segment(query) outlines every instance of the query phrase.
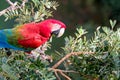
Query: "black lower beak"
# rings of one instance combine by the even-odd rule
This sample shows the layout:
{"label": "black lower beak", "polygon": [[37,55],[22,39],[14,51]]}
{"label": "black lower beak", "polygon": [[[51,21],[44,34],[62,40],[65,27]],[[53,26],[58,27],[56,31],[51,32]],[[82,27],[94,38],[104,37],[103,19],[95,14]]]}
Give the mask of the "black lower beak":
{"label": "black lower beak", "polygon": [[59,34],[60,28],[59,30],[54,31],[51,33],[57,36]]}

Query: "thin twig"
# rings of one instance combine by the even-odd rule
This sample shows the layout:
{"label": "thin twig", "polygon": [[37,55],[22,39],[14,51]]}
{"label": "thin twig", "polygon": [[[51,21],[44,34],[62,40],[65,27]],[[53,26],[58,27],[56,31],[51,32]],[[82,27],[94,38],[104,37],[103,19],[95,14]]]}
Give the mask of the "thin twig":
{"label": "thin twig", "polygon": [[[61,59],[54,65],[53,64],[52,68],[49,69],[52,70],[53,70],[58,80],[60,80],[60,78],[58,74],[56,73],[59,73],[68,80],[71,80],[71,78],[64,73],[72,73],[70,72],[74,73],[78,73],[78,72],[70,70],[68,71],[64,70],[56,69],[61,63],[72,56],[74,56],[82,54],[94,54],[94,52],[73,52],[71,53],[70,53],[65,56]],[[86,75],[85,75],[83,76],[90,77]]]}
{"label": "thin twig", "polygon": [[21,7],[25,6],[25,3],[29,1],[27,0],[23,0],[22,4],[20,6],[16,4],[18,3],[16,2],[14,2],[14,3],[9,0],[6,0],[8,4],[9,4],[11,5],[7,8],[1,11],[0,12],[0,16],[4,15],[6,12],[18,9],[23,8]]}
{"label": "thin twig", "polygon": [[56,71],[54,71],[55,75],[57,79],[57,80],[61,80],[59,76]]}
{"label": "thin twig", "polygon": [[60,80],[60,78],[58,74],[59,73],[68,80],[71,80],[71,78],[64,73],[68,73],[69,72],[76,73],[78,72],[71,70],[69,71],[57,69],[50,68],[50,70],[53,70],[58,80]]}
{"label": "thin twig", "polygon": [[57,68],[60,64],[70,57],[74,55],[87,54],[94,54],[94,52],[73,52],[71,53],[70,53],[65,56],[54,65],[52,67],[53,69]]}
{"label": "thin twig", "polygon": [[60,74],[68,80],[70,80],[72,79],[61,71],[59,71]]}
{"label": "thin twig", "polygon": [[28,0],[23,0],[22,5],[21,3],[21,7],[24,7],[25,5],[26,2],[27,4]]}
{"label": "thin twig", "polygon": [[[69,77],[65,74],[63,73],[76,73],[81,75],[87,78],[87,79],[94,80],[95,78],[91,76],[82,74],[78,72],[71,70],[64,70],[51,68],[48,70],[52,71],[50,70],[54,71],[55,75],[56,76],[58,80],[61,80],[58,74],[59,73],[64,77],[66,78],[65,76],[67,76],[67,78],[68,78]],[[100,79],[95,79],[98,80]],[[70,79],[66,79],[68,80]]]}
{"label": "thin twig", "polygon": [[5,0],[12,6],[15,4],[9,0]]}
{"label": "thin twig", "polygon": [[64,70],[51,68],[48,70],[51,70],[59,72],[70,73],[78,73],[78,72],[71,70]]}

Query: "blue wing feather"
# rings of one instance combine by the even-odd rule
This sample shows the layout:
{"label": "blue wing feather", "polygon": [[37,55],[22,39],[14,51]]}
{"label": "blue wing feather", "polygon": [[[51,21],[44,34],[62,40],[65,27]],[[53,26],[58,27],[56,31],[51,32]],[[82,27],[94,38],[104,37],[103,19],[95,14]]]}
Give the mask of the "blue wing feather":
{"label": "blue wing feather", "polygon": [[[0,48],[10,48],[16,50],[23,50],[25,49],[18,48],[11,45],[7,42],[7,38],[4,32],[4,30],[0,30]],[[9,33],[9,32],[8,31],[8,33]]]}

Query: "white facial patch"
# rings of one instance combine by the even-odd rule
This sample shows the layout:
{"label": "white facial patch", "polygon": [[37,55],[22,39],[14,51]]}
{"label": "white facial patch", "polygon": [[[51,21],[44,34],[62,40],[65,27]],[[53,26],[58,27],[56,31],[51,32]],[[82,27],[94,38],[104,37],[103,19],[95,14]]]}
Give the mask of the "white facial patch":
{"label": "white facial patch", "polygon": [[60,29],[61,25],[57,24],[52,25],[55,27],[52,27],[52,32],[57,30]]}

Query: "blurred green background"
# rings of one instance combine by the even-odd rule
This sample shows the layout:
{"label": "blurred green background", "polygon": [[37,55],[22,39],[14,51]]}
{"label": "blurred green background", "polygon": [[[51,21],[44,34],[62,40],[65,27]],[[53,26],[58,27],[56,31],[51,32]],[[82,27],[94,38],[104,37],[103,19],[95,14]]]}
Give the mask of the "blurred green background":
{"label": "blurred green background", "polygon": [[[63,37],[58,39],[53,39],[52,50],[60,50],[60,47],[64,45],[64,37],[71,35],[74,36],[75,31],[78,26],[83,26],[83,28],[85,28],[88,32],[88,38],[90,38],[96,28],[96,27],[101,26],[105,26],[103,25],[109,26],[109,21],[110,19],[115,20],[117,20],[117,24],[119,24],[120,20],[120,0],[56,0],[59,4],[59,8],[58,6],[57,11],[54,11],[53,15],[54,16],[50,18],[54,18],[62,21],[67,25],[67,27],[66,31]],[[5,19],[2,15],[0,18],[0,29],[9,28],[13,27],[14,23],[15,24],[14,20],[9,20],[6,22],[3,20]],[[6,0],[0,0],[0,11],[8,7],[9,5],[10,4],[6,3]],[[10,0],[14,2],[16,0]]]}

